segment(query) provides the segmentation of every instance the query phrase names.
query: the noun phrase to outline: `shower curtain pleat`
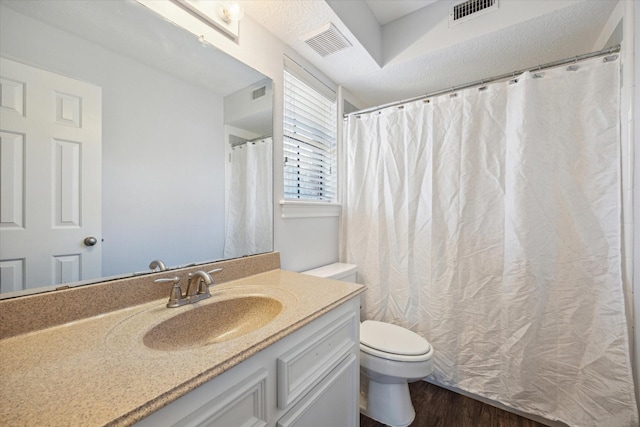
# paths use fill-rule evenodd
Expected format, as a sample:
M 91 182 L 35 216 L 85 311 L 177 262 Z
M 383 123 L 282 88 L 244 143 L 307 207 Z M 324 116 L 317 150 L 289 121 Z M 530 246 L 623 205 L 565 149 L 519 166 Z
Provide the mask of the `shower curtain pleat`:
M 227 201 L 224 258 L 231 258 L 271 251 L 273 247 L 271 230 L 273 221 L 272 208 L 272 138 L 266 138 L 254 143 L 249 142 L 231 151 L 231 161 L 230 188 Z
M 472 89 L 374 113 L 349 118 L 346 128 L 346 188 L 344 194 L 342 258 L 359 266 L 362 280 L 367 286 L 363 301 L 366 317 L 403 325 L 425 336 L 436 348 L 432 380 L 492 399 L 515 409 L 578 426 L 637 426 L 638 420 L 631 370 L 621 273 L 621 197 L 619 121 L 619 64 L 596 58 L 579 64 L 577 72 L 561 68 L 546 70 L 542 77 L 526 72 L 515 83 L 503 82 L 490 85 L 484 90 Z

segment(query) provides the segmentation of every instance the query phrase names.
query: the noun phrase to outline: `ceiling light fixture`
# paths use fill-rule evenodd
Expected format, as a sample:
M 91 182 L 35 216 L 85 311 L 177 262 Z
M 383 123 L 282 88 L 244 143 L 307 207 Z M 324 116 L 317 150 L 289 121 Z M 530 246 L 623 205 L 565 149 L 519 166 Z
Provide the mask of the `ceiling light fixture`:
M 221 16 L 224 21 L 228 23 L 234 21 L 240 21 L 244 15 L 244 11 L 238 2 L 223 2 L 222 7 L 220 11 Z
M 171 1 L 210 26 L 233 39 L 237 39 L 239 34 L 239 22 L 242 18 L 244 13 L 242 8 L 238 2 L 224 1 L 200 0 L 171 0 Z

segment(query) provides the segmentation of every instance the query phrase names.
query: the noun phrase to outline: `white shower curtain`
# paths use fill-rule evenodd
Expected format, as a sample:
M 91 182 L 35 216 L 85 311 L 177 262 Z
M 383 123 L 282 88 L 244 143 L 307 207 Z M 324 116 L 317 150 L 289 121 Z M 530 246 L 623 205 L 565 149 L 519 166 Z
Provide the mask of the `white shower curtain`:
M 230 183 L 227 203 L 224 254 L 225 258 L 241 257 L 245 255 L 263 253 L 273 250 L 272 235 L 273 216 L 272 211 L 272 138 L 268 137 L 236 147 L 231 151 L 231 162 Z
M 619 63 L 596 58 L 579 64 L 576 71 L 565 67 L 520 75 L 516 82 L 503 82 L 442 96 L 348 119 L 346 134 L 347 177 L 344 198 L 342 259 L 358 265 L 363 281 L 368 287 L 363 300 L 366 317 L 403 325 L 425 336 L 435 348 L 435 370 L 430 379 L 498 401 L 519 410 L 576 426 L 638 426 L 621 278 L 621 189 L 619 125 Z

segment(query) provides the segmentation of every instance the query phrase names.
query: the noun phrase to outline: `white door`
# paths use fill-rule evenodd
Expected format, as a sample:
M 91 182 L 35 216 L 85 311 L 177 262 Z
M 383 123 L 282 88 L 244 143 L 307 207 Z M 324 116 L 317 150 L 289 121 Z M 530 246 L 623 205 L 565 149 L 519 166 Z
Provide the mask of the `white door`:
M 0 57 L 0 292 L 8 292 L 100 277 L 101 270 L 101 88 Z M 92 247 L 90 240 L 84 240 L 92 236 L 96 242 Z

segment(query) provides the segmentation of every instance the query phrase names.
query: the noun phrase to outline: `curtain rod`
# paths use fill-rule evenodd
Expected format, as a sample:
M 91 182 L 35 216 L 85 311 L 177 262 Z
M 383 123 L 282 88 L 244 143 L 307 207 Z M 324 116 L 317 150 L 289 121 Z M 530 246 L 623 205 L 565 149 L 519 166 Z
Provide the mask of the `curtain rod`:
M 580 61 L 595 57 L 607 55 L 619 52 L 621 48 L 618 44 L 617 46 L 608 48 L 595 52 L 579 55 L 574 57 L 556 61 L 508 73 L 484 79 L 461 85 L 448 88 L 412 98 L 393 102 L 349 113 L 344 113 L 343 118 L 353 115 L 358 115 L 377 111 L 396 106 L 402 105 L 431 97 L 449 93 L 464 89 L 470 88 L 475 86 L 479 86 L 516 76 L 528 71 L 531 72 L 563 65 Z
M 252 143 L 260 140 L 263 139 L 271 138 L 273 134 L 268 134 L 249 140 L 239 141 L 231 143 L 230 144 L 233 149 L 237 146 L 244 145 L 248 143 Z

